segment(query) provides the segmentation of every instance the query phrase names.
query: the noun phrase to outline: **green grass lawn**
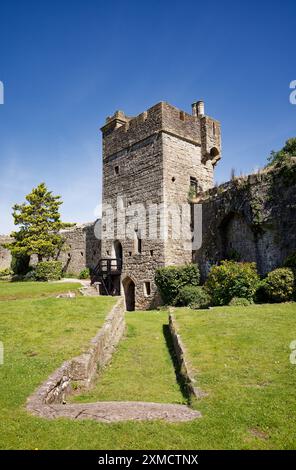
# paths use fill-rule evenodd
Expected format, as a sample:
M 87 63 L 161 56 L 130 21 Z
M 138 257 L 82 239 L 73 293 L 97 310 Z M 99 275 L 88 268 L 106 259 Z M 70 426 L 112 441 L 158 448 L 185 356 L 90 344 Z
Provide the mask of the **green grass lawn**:
M 178 384 L 169 350 L 166 343 L 167 333 L 167 323 L 168 317 L 167 312 L 130 312 L 126 313 L 127 330 L 126 334 L 106 371 L 103 372 L 96 386 L 88 393 L 75 397 L 75 401 L 98 401 L 107 400 L 150 401 L 172 403 L 186 403 Z
M 185 345 L 199 388 L 208 393 L 208 397 L 200 401 L 196 405 L 203 415 L 203 419 L 196 425 L 196 431 L 199 435 L 198 446 L 209 447 L 277 449 L 296 449 L 296 366 L 290 363 L 289 358 L 291 352 L 289 348 L 290 342 L 296 338 L 296 303 L 274 305 L 258 305 L 245 308 L 241 307 L 227 307 L 204 311 L 192 311 L 185 309 L 178 309 L 175 315 L 181 336 Z
M 29 415 L 25 408 L 26 399 L 62 362 L 81 352 L 86 348 L 113 304 L 115 299 L 78 297 L 74 299 L 30 299 L 0 302 L 0 338 L 5 348 L 5 362 L 0 367 L 0 449 L 132 449 L 267 448 L 296 448 L 295 397 L 296 367 L 289 363 L 289 344 L 296 336 L 296 304 L 223 308 L 197 312 L 181 309 L 176 311 L 180 331 L 187 348 L 200 387 L 210 395 L 194 405 L 203 412 L 203 418 L 192 422 L 176 424 L 161 422 L 133 422 L 105 424 L 87 420 L 78 422 L 65 419 L 49 421 Z M 184 400 L 176 382 L 162 327 L 168 323 L 165 312 L 127 313 L 128 331 L 110 366 L 103 375 L 101 385 L 97 385 L 91 393 L 100 399 L 132 399 L 180 402 Z
M 10 282 L 0 281 L 0 301 L 5 300 L 13 300 L 31 298 L 37 298 L 53 296 L 62 293 L 70 291 L 76 291 L 81 288 L 81 284 L 77 283 L 70 283 L 28 282 Z

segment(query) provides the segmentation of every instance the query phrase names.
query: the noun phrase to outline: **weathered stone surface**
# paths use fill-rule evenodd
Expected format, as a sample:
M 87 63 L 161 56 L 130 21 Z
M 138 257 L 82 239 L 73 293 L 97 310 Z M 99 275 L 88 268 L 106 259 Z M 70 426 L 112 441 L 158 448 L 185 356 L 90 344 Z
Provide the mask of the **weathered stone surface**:
M 173 313 L 170 313 L 169 318 L 169 327 L 173 342 L 174 349 L 180 370 L 181 375 L 183 376 L 186 387 L 189 395 L 199 399 L 208 395 L 198 387 L 197 387 L 195 379 L 193 377 L 193 373 L 189 365 L 188 360 L 186 356 L 186 351 L 181 338 L 178 332 L 177 325 Z
M 30 408 L 31 414 L 49 419 L 65 418 L 82 420 L 85 419 L 91 419 L 96 421 L 108 423 L 132 420 L 132 421 L 157 420 L 164 420 L 170 422 L 184 422 L 196 419 L 201 418 L 201 413 L 184 405 L 167 404 L 144 402 L 98 402 L 94 403 L 61 405 L 46 405 L 42 406 L 38 405 Z
M 116 233 L 122 211 L 118 210 L 114 226 L 115 235 L 107 230 L 111 227 L 107 214 L 102 216 L 102 258 L 112 257 L 114 253 L 114 243 L 117 239 L 122 244 L 123 268 L 121 279 L 121 292 L 127 291 L 127 286 L 134 284 L 135 309 L 151 308 L 159 303 L 159 298 L 154 280 L 155 270 L 159 267 L 171 264 L 180 264 L 192 260 L 192 249 L 190 243 L 184 246 L 184 240 L 172 237 L 174 221 L 170 220 L 170 204 L 186 205 L 189 210 L 188 197 L 191 177 L 195 178 L 198 185 L 204 190 L 213 186 L 213 168 L 221 152 L 220 123 L 206 116 L 191 115 L 162 101 L 135 118 L 125 116 L 123 112 L 118 112 L 106 122 L 102 129 L 103 137 L 103 203 L 117 209 L 117 196 L 122 197 L 125 213 L 124 225 L 130 232 L 123 235 Z M 157 205 L 158 215 L 149 226 L 148 208 Z M 146 214 L 137 218 L 133 212 L 136 204 L 145 206 Z M 141 253 L 137 248 L 137 237 L 141 238 Z M 166 236 L 164 225 L 168 226 L 168 240 Z M 215 159 L 210 152 L 215 149 Z M 145 288 L 149 282 L 149 293 Z M 188 218 L 188 229 L 191 222 Z
M 244 177 L 239 177 L 229 182 L 200 194 L 196 202 L 202 205 L 203 220 L 202 225 L 202 245 L 196 254 L 196 262 L 200 265 L 203 277 L 205 278 L 211 265 L 225 258 L 234 258 L 243 261 L 256 261 L 259 273 L 264 274 L 281 265 L 286 257 L 296 250 L 296 163 L 292 161 L 290 167 L 269 169 Z
M 124 313 L 124 302 L 123 298 L 119 298 L 116 304 L 108 315 L 104 324 L 97 334 L 91 341 L 90 346 L 87 352 L 66 362 L 49 377 L 34 394 L 29 397 L 27 402 L 27 406 L 29 410 L 42 407 L 44 404 L 61 403 L 65 402 L 67 395 L 72 392 L 71 382 L 77 383 L 82 387 L 89 387 L 96 375 L 97 369 L 105 366 L 111 358 L 116 346 L 120 340 L 123 334 L 125 326 Z
M 101 241 L 96 237 L 95 227 L 98 221 L 90 223 L 78 224 L 68 229 L 63 230 L 60 232 L 65 240 L 64 249 L 60 251 L 55 258 L 62 263 L 63 270 L 65 273 L 78 274 L 85 268 L 91 268 L 96 266 L 101 256 Z M 0 269 L 4 269 L 10 267 L 11 261 L 11 256 L 10 251 L 4 248 L 2 244 L 13 241 L 9 236 L 0 236 Z M 31 264 L 37 264 L 37 256 L 31 256 Z
M 101 256 L 101 241 L 96 237 L 95 230 L 95 226 L 96 222 L 93 223 L 79 224 L 73 227 L 60 231 L 61 235 L 65 238 L 65 244 L 66 250 L 62 250 L 58 255 L 56 259 L 62 262 L 63 270 L 66 273 L 79 274 L 82 269 L 95 267 L 96 266 Z
M 67 298 L 71 299 L 76 297 L 76 296 L 75 292 L 70 292 L 70 291 L 67 293 L 65 293 L 57 295 L 56 299 L 57 298 Z
M 8 243 L 10 243 L 12 239 L 8 236 L 2 235 L 4 236 L 0 236 L 0 270 L 5 269 L 10 267 L 11 261 L 11 256 L 10 251 L 3 247 L 2 245 Z
M 105 423 L 132 420 L 164 420 L 170 422 L 180 422 L 193 420 L 201 417 L 201 413 L 186 406 L 180 405 L 144 402 L 101 402 L 81 404 L 66 404 L 67 395 L 71 393 L 71 382 L 75 381 L 88 388 L 96 373 L 97 367 L 102 368 L 109 362 L 116 345 L 122 336 L 124 328 L 124 303 L 122 297 L 109 314 L 103 327 L 92 341 L 89 350 L 85 353 L 62 364 L 35 393 L 27 399 L 27 409 L 31 414 L 48 419 L 64 418 L 75 419 L 90 419 Z

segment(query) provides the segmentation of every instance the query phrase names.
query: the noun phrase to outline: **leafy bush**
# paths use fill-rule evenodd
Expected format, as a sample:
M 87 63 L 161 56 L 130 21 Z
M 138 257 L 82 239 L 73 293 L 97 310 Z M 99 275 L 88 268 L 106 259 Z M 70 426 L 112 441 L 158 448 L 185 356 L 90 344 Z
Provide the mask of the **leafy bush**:
M 61 278 L 62 274 L 62 263 L 57 261 L 45 261 L 37 263 L 35 274 L 36 272 L 36 280 L 41 281 L 57 280 Z
M 266 279 L 262 279 L 259 283 L 257 287 L 257 288 L 254 299 L 256 303 L 267 303 L 269 300 L 268 295 L 266 289 Z
M 30 256 L 24 255 L 13 255 L 12 258 L 11 264 L 11 268 L 14 274 L 17 275 L 25 275 L 30 269 L 29 265 L 30 261 Z
M 82 270 L 81 271 L 79 275 L 79 279 L 89 279 L 90 277 L 90 272 L 89 268 L 86 268 Z
M 188 306 L 195 309 L 202 308 L 208 308 L 211 302 L 211 299 L 209 295 L 203 287 L 199 286 L 192 286 L 188 285 L 181 288 L 177 297 L 176 302 L 179 305 L 184 306 Z
M 157 286 L 159 290 L 161 296 L 164 303 L 168 305 L 173 305 L 176 301 L 176 299 L 179 293 L 180 289 L 186 285 L 196 286 L 199 284 L 200 276 L 198 267 L 194 264 L 186 264 L 188 265 L 171 266 L 160 268 L 156 271 L 155 280 Z
M 296 268 L 296 252 L 294 252 L 294 253 L 288 256 L 285 260 L 283 266 L 285 267 Z
M 270 272 L 267 276 L 265 280 L 265 291 L 270 302 L 283 302 L 291 300 L 293 299 L 294 283 L 295 279 L 294 278 L 293 270 L 289 268 L 279 268 Z
M 235 297 L 244 298 L 249 300 L 253 300 L 259 281 L 259 276 L 256 270 L 256 263 L 246 263 L 223 260 L 219 266 L 213 266 L 210 271 L 208 278 L 205 284 L 205 288 L 211 296 L 214 305 L 226 305 Z
M 1 269 L 0 272 L 0 278 L 11 276 L 13 273 L 13 271 L 9 268 L 5 268 L 7 269 Z
M 235 297 L 229 302 L 229 306 L 249 306 L 251 304 L 250 300 L 249 300 L 245 298 Z

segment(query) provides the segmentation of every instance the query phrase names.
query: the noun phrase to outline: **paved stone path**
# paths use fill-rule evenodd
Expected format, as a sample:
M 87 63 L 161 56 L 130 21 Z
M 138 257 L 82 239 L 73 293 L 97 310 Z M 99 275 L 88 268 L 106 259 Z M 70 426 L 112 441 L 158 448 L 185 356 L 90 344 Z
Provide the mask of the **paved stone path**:
M 49 419 L 63 418 L 78 419 L 90 419 L 107 423 L 132 420 L 133 421 L 156 420 L 164 420 L 170 422 L 184 422 L 193 420 L 201 417 L 201 413 L 184 405 L 169 404 L 142 402 L 95 402 L 97 403 L 74 404 L 67 404 L 63 405 L 57 404 L 34 406 L 28 406 L 31 413 L 37 416 Z

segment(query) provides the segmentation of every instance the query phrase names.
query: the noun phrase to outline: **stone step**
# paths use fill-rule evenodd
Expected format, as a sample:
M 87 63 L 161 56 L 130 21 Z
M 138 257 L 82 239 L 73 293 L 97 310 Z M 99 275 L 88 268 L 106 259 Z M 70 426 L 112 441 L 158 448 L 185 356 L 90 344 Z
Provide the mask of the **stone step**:
M 99 296 L 100 294 L 100 287 L 99 283 L 95 283 L 94 285 L 85 286 L 79 289 L 80 293 L 85 296 Z
M 59 405 L 59 404 L 44 405 L 31 410 L 35 414 L 50 419 L 62 418 L 77 419 L 81 420 L 86 419 L 91 419 L 99 422 L 103 422 L 107 423 L 125 421 L 140 421 L 163 420 L 170 422 L 183 422 L 195 420 L 202 417 L 200 412 L 185 405 L 147 402 L 98 402 L 94 403 L 72 404 Z

